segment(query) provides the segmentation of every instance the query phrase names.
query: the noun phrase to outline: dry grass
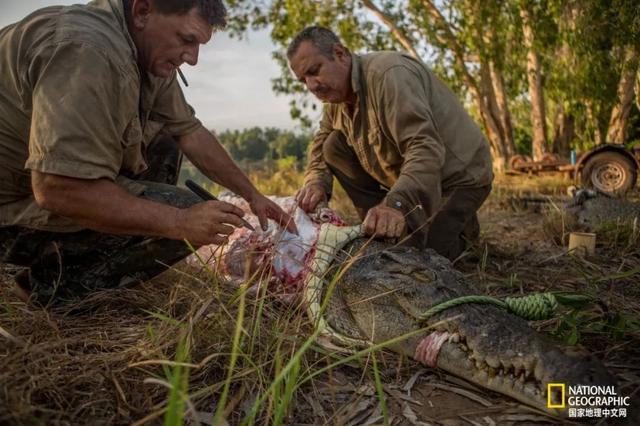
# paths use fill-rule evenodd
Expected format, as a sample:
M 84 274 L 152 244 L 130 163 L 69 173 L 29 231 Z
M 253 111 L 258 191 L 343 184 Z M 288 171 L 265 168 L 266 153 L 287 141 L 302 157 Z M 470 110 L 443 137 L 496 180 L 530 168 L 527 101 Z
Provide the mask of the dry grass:
M 0 423 L 38 424 L 45 423 L 78 424 L 161 424 L 177 403 L 189 421 L 197 419 L 210 424 L 227 383 L 228 395 L 219 411 L 231 425 L 246 421 L 258 399 L 265 396 L 265 402 L 256 413 L 255 424 L 381 424 L 385 415 L 378 395 L 385 394 L 387 417 L 392 424 L 413 424 L 418 421 L 440 424 L 459 424 L 466 421 L 478 424 L 550 423 L 554 421 L 499 395 L 485 391 L 442 372 L 423 369 L 417 363 L 386 353 L 360 357 L 309 380 L 312 374 L 342 356 L 313 344 L 299 359 L 296 354 L 313 331 L 302 312 L 263 295 L 243 298 L 243 292 L 207 273 L 197 273 L 183 265 L 135 289 L 97 293 L 80 304 L 45 310 L 20 302 L 11 292 L 9 274 L 3 274 L 0 286 Z M 553 217 L 523 209 L 513 210 L 509 197 L 541 191 L 528 179 L 519 187 L 515 178 L 502 179 L 481 214 L 483 233 L 479 244 L 455 264 L 487 294 L 502 296 L 552 290 L 587 292 L 598 301 L 580 312 L 562 312 L 554 319 L 536 323 L 536 327 L 568 341 L 575 338 L 602 359 L 620 381 L 620 391 L 628 396 L 639 391 L 640 379 L 640 250 L 635 234 L 617 228 L 614 239 L 601 239 L 597 257 L 585 259 L 568 256 L 557 231 L 550 230 Z M 257 179 L 264 191 L 292 194 L 299 178 L 285 174 L 270 179 Z M 563 194 L 566 182 L 544 181 L 542 192 L 555 196 Z M 339 191 L 333 201 L 339 210 L 348 211 L 349 203 Z M 231 353 L 236 360 L 230 370 Z M 281 404 L 290 396 L 291 404 Z

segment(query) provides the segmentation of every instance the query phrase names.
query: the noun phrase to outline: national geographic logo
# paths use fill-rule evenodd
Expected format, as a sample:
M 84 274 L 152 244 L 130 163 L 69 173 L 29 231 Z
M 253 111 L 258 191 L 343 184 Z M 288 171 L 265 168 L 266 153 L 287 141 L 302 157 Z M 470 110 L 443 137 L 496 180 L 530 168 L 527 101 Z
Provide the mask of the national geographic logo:
M 566 387 L 564 383 L 549 383 L 547 393 L 547 408 L 558 409 L 565 409 L 565 391 Z
M 547 388 L 547 408 L 554 409 L 565 409 L 568 405 L 568 417 L 573 418 L 591 417 L 595 418 L 610 417 L 627 417 L 627 408 L 630 404 L 630 397 L 626 396 L 618 396 L 614 386 L 587 386 L 581 385 L 571 386 L 567 386 L 563 383 L 548 383 Z

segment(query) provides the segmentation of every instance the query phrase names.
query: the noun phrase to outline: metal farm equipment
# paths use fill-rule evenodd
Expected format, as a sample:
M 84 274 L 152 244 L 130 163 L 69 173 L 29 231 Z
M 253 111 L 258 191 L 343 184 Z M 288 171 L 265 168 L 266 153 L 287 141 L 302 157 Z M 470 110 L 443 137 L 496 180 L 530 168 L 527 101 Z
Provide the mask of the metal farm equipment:
M 541 161 L 532 161 L 530 157 L 518 155 L 513 157 L 510 161 L 510 173 L 517 174 L 535 174 L 547 172 L 559 172 L 566 173 L 579 185 L 585 188 L 593 189 L 610 194 L 624 194 L 635 186 L 640 165 L 640 147 L 636 146 L 632 150 L 618 144 L 604 144 L 578 156 L 575 160 L 570 162 L 560 159 L 556 154 L 546 154 Z

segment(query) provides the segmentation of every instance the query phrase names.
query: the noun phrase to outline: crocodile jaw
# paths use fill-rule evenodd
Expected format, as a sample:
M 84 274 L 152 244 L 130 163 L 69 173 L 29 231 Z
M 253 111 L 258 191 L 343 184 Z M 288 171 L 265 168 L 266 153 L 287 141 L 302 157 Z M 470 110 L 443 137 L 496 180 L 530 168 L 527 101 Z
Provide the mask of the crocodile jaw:
M 468 347 L 466 341 L 456 333 L 451 334 L 444 332 L 448 337 L 440 348 L 435 366 L 486 388 L 509 396 L 519 401 L 555 416 L 566 417 L 568 412 L 569 404 L 563 409 L 548 408 L 547 403 L 547 384 L 552 383 L 563 383 L 567 385 L 582 385 L 611 386 L 615 384 L 615 380 L 593 357 L 583 357 L 579 354 L 559 351 L 544 354 L 538 353 L 534 359 L 529 352 L 526 357 L 529 362 L 523 361 L 521 353 L 509 360 L 507 356 L 501 357 L 499 364 L 495 359 L 485 358 L 479 353 Z
M 546 404 L 546 395 L 541 382 L 525 374 L 524 370 L 518 377 L 508 370 L 488 368 L 486 365 L 481 367 L 468 356 L 468 349 L 462 344 L 449 341 L 443 344 L 437 358 L 437 367 L 489 389 L 509 396 L 528 405 L 544 410 L 554 415 L 562 415 L 562 413 L 554 409 L 547 409 Z

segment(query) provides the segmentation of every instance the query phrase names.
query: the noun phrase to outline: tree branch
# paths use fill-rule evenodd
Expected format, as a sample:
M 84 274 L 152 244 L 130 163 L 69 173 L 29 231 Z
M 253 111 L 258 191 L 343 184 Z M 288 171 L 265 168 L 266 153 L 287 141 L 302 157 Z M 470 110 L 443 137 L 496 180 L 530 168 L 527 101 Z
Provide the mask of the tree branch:
M 388 15 L 387 15 L 372 2 L 374 1 L 366 0 L 362 0 L 363 5 L 368 9 L 386 25 L 390 30 L 393 35 L 407 51 L 412 56 L 417 59 L 419 58 L 418 54 L 414 47 L 412 42 Z

